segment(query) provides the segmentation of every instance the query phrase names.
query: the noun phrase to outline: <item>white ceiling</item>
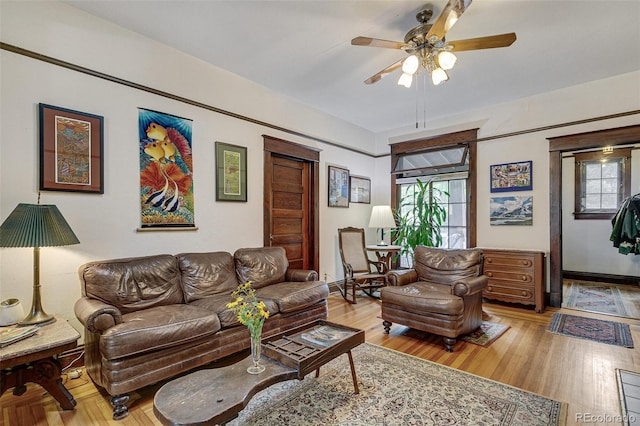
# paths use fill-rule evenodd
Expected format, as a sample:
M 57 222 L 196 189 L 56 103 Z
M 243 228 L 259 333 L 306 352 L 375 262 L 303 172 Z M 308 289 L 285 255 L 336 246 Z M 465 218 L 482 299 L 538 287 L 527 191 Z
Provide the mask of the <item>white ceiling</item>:
M 403 51 L 350 45 L 351 39 L 360 35 L 403 42 L 406 32 L 418 24 L 414 15 L 427 3 L 423 1 L 297 0 L 254 1 L 158 0 L 68 0 L 69 4 L 230 71 L 303 103 L 377 133 L 384 131 L 413 125 L 416 121 L 417 96 L 426 101 L 426 111 L 419 109 L 419 121 L 457 113 L 599 79 L 640 70 L 640 0 L 475 0 L 447 36 L 448 41 L 511 32 L 517 33 L 517 41 L 510 47 L 457 53 L 458 59 L 448 81 L 439 86 L 427 85 L 426 90 L 407 89 L 396 84 L 400 70 L 372 85 L 364 85 L 364 80 L 406 55 Z M 434 0 L 433 5 L 435 18 L 446 4 L 446 0 Z

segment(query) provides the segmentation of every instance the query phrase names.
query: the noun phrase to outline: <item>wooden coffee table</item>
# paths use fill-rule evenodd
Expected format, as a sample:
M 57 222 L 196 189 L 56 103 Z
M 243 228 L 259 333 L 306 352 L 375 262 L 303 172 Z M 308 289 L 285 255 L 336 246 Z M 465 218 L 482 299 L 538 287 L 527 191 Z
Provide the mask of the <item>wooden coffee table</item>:
M 235 364 L 215 369 L 200 370 L 169 382 L 160 388 L 154 398 L 154 414 L 165 425 L 182 425 L 223 424 L 235 418 L 256 393 L 276 383 L 296 378 L 302 380 L 309 372 L 316 371 L 317 378 L 321 366 L 341 355 L 346 353 L 349 359 L 355 394 L 359 392 L 351 350 L 364 342 L 364 331 L 349 327 L 324 321 L 316 321 L 262 340 L 261 364 L 266 367 L 265 371 L 256 375 L 249 374 L 246 370 L 252 363 L 250 356 Z
M 0 395 L 10 388 L 14 388 L 14 395 L 22 395 L 26 390 L 25 383 L 30 382 L 37 383 L 49 392 L 59 403 L 64 410 L 73 410 L 77 402 L 64 386 L 60 377 L 62 369 L 56 356 L 67 350 L 75 348 L 80 335 L 65 319 L 55 316 L 56 320 L 41 326 L 35 335 L 29 337 L 0 349 L 0 376 L 1 380 Z

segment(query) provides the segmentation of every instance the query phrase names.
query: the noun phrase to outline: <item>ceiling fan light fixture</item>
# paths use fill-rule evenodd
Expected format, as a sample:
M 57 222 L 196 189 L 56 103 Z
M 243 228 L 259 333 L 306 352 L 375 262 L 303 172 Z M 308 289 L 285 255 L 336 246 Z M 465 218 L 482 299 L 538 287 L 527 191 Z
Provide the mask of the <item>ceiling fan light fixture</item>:
M 407 88 L 410 88 L 413 80 L 412 75 L 405 72 L 403 72 L 403 73 L 399 79 L 397 84 L 403 86 Z
M 438 62 L 440 66 L 443 70 L 449 70 L 453 68 L 456 62 L 457 58 L 454 54 L 448 51 L 441 51 L 438 55 Z
M 403 72 L 408 74 L 411 75 L 415 74 L 417 71 L 419 66 L 419 62 L 418 58 L 414 55 L 409 55 L 404 61 L 402 67 Z
M 448 80 L 448 76 L 446 72 L 441 68 L 437 67 L 439 68 L 434 69 L 431 75 L 433 84 L 438 85 L 444 81 Z

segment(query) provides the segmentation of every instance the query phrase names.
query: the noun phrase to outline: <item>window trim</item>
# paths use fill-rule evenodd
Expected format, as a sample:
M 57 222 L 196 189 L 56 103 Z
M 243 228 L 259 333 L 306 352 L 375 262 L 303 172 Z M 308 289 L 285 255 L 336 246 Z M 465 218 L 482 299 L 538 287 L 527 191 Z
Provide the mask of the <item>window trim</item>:
M 477 197 L 475 196 L 477 185 L 477 136 L 478 128 L 467 130 L 426 138 L 390 144 L 391 150 L 391 170 L 395 170 L 399 156 L 407 155 L 417 151 L 424 150 L 435 147 L 448 146 L 459 144 L 466 144 L 468 147 L 469 167 L 466 192 L 468 209 L 467 212 L 467 240 L 466 245 L 471 248 L 477 246 Z M 396 183 L 397 177 L 395 174 L 391 174 L 391 202 L 394 210 L 397 208 L 400 195 Z
M 601 150 L 574 154 L 575 163 L 574 216 L 575 220 L 610 220 L 618 209 L 609 209 L 581 211 L 582 187 L 583 189 L 582 172 L 579 163 L 583 161 L 596 161 L 606 159 L 622 159 L 622 200 L 630 195 L 631 187 L 631 172 L 630 170 L 631 148 L 619 148 L 610 153 L 606 154 Z

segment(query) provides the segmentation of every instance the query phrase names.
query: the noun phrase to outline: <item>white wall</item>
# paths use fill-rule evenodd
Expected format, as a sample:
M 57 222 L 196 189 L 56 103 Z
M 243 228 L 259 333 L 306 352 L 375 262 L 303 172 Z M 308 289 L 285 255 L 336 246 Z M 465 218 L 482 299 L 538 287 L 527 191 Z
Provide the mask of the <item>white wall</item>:
M 612 231 L 612 225 L 610 220 L 575 220 L 573 214 L 574 210 L 575 182 L 575 157 L 567 157 L 562 160 L 563 176 L 562 184 L 563 224 L 563 266 L 564 270 L 631 276 L 640 276 L 640 256 L 632 255 L 621 255 L 609 239 Z M 640 193 L 640 150 L 634 149 L 632 153 L 631 168 L 632 194 Z
M 374 178 L 375 161 L 373 157 L 285 133 L 56 66 L 3 50 L 0 54 L 1 119 L 0 138 L 0 219 L 4 220 L 19 202 L 36 203 L 38 183 L 38 102 L 104 116 L 104 195 L 63 192 L 42 192 L 41 203 L 57 205 L 82 243 L 72 246 L 41 249 L 41 274 L 43 305 L 45 310 L 68 319 L 80 330 L 72 306 L 81 294 L 76 273 L 78 266 L 89 260 L 190 251 L 233 251 L 240 247 L 262 246 L 263 184 L 263 133 L 321 149 L 320 181 L 320 275 L 332 281 L 343 273 L 335 257 L 337 228 L 347 226 L 367 227 L 371 205 L 353 204 L 348 209 L 327 207 L 327 163 L 348 167 L 353 174 Z M 292 102 L 257 85 L 60 3 L 52 2 L 0 2 L 1 38 L 3 42 L 220 108 L 361 150 L 373 152 L 375 136 L 367 131 Z M 140 225 L 138 139 L 138 106 L 193 119 L 194 195 L 196 232 L 135 232 Z M 215 202 L 214 153 L 215 140 L 248 147 L 248 203 Z M 0 252 L 0 300 L 17 296 L 29 310 L 33 280 L 31 249 L 3 248 Z

